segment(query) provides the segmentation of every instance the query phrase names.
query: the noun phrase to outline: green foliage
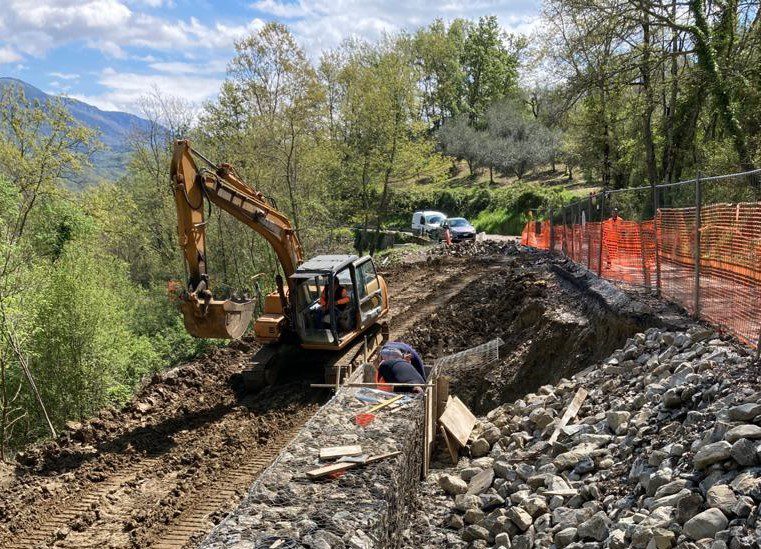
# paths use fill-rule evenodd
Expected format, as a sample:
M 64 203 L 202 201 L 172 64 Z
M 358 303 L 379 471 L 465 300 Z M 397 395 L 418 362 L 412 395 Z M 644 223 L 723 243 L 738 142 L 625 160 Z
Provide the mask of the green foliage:
M 129 328 L 135 312 L 130 306 L 136 296 L 127 278 L 125 266 L 117 260 L 101 255 L 82 241 L 69 243 L 54 263 L 40 265 L 32 274 L 37 283 L 27 306 L 36 329 L 27 346 L 37 383 L 53 418 L 59 425 L 65 418 L 83 418 L 105 404 L 127 394 L 142 375 L 157 369 L 161 363 L 148 337 L 135 335 Z

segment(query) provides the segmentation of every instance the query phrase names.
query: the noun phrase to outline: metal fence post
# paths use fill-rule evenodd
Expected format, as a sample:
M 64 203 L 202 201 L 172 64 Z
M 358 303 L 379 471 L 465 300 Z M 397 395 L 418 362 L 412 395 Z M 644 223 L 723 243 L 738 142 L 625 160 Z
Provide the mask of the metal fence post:
M 606 191 L 602 191 L 601 195 L 600 218 L 600 233 L 599 238 L 598 261 L 598 277 L 601 277 L 602 272 L 603 252 L 603 243 L 604 227 L 605 203 Z
M 563 233 L 561 237 L 561 250 L 563 255 L 567 256 L 567 224 L 566 207 L 564 206 L 562 210 Z
M 654 210 L 653 219 L 654 240 L 655 254 L 656 278 L 656 293 L 659 298 L 661 294 L 661 276 L 660 253 L 660 247 L 658 225 L 657 216 L 658 218 L 658 186 L 653 183 L 652 190 L 652 197 Z
M 586 223 L 585 228 L 587 235 L 587 270 L 591 269 L 591 257 L 592 253 L 591 244 L 591 236 L 590 225 L 592 214 L 592 193 L 590 193 L 588 197 L 588 209 Z
M 695 221 L 694 244 L 694 288 L 693 292 L 694 310 L 695 319 L 700 317 L 700 272 L 701 254 L 700 239 L 701 213 L 701 184 L 700 173 L 698 171 L 695 182 Z
M 550 233 L 549 236 L 549 252 L 554 254 L 554 224 L 553 220 L 554 210 L 550 207 L 549 214 L 549 229 Z

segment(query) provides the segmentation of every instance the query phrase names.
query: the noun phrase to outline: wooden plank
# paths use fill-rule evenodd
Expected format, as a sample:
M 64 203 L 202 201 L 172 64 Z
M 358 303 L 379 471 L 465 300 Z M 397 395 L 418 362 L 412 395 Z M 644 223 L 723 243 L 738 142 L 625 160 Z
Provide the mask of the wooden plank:
M 556 427 L 549 440 L 550 445 L 556 442 L 560 432 L 567 424 L 578 412 L 580 408 L 587 396 L 587 391 L 583 388 L 579 388 L 570 404 L 564 413 L 559 423 Z
M 348 446 L 341 446 L 320 448 L 319 455 L 320 460 L 325 461 L 336 459 L 345 456 L 356 456 L 362 454 L 362 447 L 359 445 L 352 445 Z
M 439 428 L 443 438 L 444 438 L 447 449 L 453 464 L 456 465 L 458 461 L 458 453 L 454 443 L 450 439 L 450 437 L 446 431 L 443 426 Z
M 476 423 L 476 418 L 464 404 L 456 396 L 449 399 L 443 414 L 439 419 L 440 423 L 447 431 L 459 444 L 462 447 L 466 446 L 469 437 Z
M 371 456 L 365 461 L 365 465 L 374 463 L 388 458 L 395 457 L 401 454 L 401 450 L 392 452 Z
M 449 395 L 449 379 L 445 376 L 442 375 L 437 378 L 435 382 L 436 392 L 436 419 L 440 418 L 446 407 Z
M 306 472 L 307 477 L 313 480 L 321 478 L 333 473 L 344 471 L 351 469 L 357 466 L 357 463 L 349 463 L 343 462 L 341 463 L 335 463 L 315 469 Z
M 383 401 L 367 410 L 365 413 L 373 413 L 401 399 L 404 395 L 401 394 L 387 400 Z
M 345 471 L 362 465 L 366 465 L 401 454 L 400 450 L 388 453 L 371 456 L 362 464 L 354 462 L 345 462 L 335 463 L 315 469 L 306 472 L 307 477 L 313 480 L 324 477 L 333 473 Z

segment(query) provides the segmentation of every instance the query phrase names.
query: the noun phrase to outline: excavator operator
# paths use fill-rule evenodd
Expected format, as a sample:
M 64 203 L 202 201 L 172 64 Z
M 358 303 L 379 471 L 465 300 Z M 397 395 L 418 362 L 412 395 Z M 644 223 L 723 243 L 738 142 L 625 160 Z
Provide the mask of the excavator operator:
M 334 285 L 334 300 L 338 326 L 341 331 L 349 331 L 351 328 L 351 311 L 349 306 L 351 301 L 348 291 L 336 281 Z M 328 293 L 328 284 L 322 290 L 319 301 L 322 319 L 323 323 L 330 323 L 330 317 Z

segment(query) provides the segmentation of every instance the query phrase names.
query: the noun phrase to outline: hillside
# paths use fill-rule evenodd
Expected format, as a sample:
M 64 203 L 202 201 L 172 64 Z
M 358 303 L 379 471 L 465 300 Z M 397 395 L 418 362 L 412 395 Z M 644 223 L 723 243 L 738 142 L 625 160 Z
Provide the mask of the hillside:
M 60 97 L 75 119 L 80 123 L 97 131 L 105 149 L 97 153 L 93 158 L 93 168 L 76 176 L 76 180 L 72 181 L 72 186 L 79 188 L 91 185 L 102 179 L 112 180 L 121 176 L 126 168 L 128 148 L 128 138 L 131 133 L 144 131 L 149 128 L 150 122 L 132 114 L 116 111 L 104 111 L 90 104 L 68 97 Z M 27 98 L 43 103 L 57 97 L 48 94 L 36 87 L 21 80 L 8 77 L 0 77 L 0 87 L 9 86 L 20 86 Z

